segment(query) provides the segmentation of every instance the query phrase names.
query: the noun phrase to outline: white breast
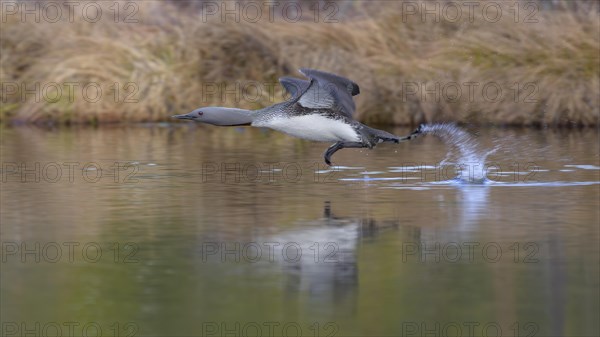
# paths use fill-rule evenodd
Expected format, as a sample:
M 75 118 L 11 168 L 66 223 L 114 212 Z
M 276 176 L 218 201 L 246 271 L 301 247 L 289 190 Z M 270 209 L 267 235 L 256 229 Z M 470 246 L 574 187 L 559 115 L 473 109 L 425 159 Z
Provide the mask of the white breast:
M 350 125 L 340 120 L 331 119 L 321 115 L 314 114 L 309 115 L 286 117 L 277 117 L 266 121 L 256 122 L 251 126 L 270 128 L 287 134 L 296 137 L 316 141 L 330 142 L 345 141 L 360 141 L 358 134 Z

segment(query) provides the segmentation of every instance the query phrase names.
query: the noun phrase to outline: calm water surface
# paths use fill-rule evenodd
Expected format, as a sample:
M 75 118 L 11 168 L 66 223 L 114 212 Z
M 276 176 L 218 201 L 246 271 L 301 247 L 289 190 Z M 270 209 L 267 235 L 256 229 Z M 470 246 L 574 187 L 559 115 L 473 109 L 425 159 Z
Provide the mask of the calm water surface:
M 430 135 L 399 145 L 382 145 L 374 150 L 343 149 L 332 158 L 339 167 L 330 171 L 321 160 L 327 144 L 306 142 L 270 132 L 249 129 L 156 125 L 50 130 L 20 127 L 2 130 L 2 164 L 1 233 L 2 239 L 1 302 L 3 334 L 19 335 L 36 328 L 38 335 L 68 334 L 93 336 L 98 329 L 106 336 L 193 336 L 257 335 L 348 336 L 494 335 L 508 336 L 599 336 L 599 217 L 600 191 L 599 134 L 597 130 L 554 131 L 550 130 L 481 129 L 475 130 L 478 158 L 492 150 L 483 163 Z M 485 184 L 460 183 L 452 179 L 459 170 L 464 175 L 485 175 L 490 181 Z

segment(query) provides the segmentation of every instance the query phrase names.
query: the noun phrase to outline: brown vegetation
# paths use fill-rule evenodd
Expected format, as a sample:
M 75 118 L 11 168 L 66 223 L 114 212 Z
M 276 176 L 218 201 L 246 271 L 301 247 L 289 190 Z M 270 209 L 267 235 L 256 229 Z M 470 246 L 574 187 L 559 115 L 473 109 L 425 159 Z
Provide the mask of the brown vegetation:
M 357 118 L 368 123 L 405 125 L 439 121 L 455 121 L 464 123 L 514 125 L 598 125 L 600 113 L 600 28 L 597 8 L 565 9 L 521 8 L 517 16 L 507 7 L 502 9 L 503 16 L 495 23 L 476 12 L 471 21 L 466 11 L 458 21 L 440 6 L 440 15 L 422 16 L 422 2 L 411 2 L 411 9 L 401 2 L 341 2 L 336 15 L 328 18 L 330 10 L 324 8 L 316 19 L 312 16 L 291 23 L 276 12 L 273 21 L 266 15 L 258 22 L 251 22 L 242 15 L 240 23 L 230 16 L 223 21 L 219 15 L 202 15 L 201 8 L 182 8 L 160 1 L 137 2 L 139 11 L 132 17 L 138 23 L 127 23 L 126 2 L 121 2 L 119 17 L 105 7 L 101 21 L 90 23 L 75 16 L 74 23 L 64 20 L 55 23 L 23 19 L 17 14 L 2 13 L 0 72 L 2 91 L 1 121 L 77 123 L 167 121 L 170 115 L 189 111 L 199 106 L 215 105 L 260 108 L 282 100 L 281 88 L 275 84 L 275 95 L 268 90 L 280 76 L 297 76 L 296 68 L 309 67 L 338 73 L 354 80 L 361 86 L 361 95 L 357 96 Z M 95 84 L 89 90 L 87 100 L 82 89 L 89 83 Z M 102 96 L 94 102 L 97 85 L 102 89 Z M 223 89 L 235 90 L 239 84 L 237 95 Z M 500 88 L 502 97 L 495 97 Z

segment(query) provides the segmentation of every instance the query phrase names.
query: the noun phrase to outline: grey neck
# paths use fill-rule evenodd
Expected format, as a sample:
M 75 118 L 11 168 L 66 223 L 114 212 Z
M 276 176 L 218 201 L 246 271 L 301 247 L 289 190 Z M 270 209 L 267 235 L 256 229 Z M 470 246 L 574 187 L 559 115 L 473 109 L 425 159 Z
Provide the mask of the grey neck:
M 242 109 L 221 107 L 213 107 L 211 108 L 203 108 L 204 114 L 202 118 L 206 122 L 214 125 L 225 126 L 244 125 L 248 125 L 252 123 L 254 119 L 255 115 L 254 111 Z

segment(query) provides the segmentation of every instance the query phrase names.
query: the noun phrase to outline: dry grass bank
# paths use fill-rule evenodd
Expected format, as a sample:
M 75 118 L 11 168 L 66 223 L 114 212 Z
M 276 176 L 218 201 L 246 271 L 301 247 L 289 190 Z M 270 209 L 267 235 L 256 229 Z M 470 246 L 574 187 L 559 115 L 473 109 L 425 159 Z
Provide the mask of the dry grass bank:
M 2 84 L 1 121 L 76 123 L 96 123 L 120 121 L 166 121 L 171 114 L 189 111 L 199 106 L 217 105 L 259 108 L 282 100 L 281 89 L 276 85 L 274 96 L 269 89 L 281 75 L 297 75 L 296 68 L 310 67 L 339 73 L 360 83 L 362 93 L 357 98 L 357 119 L 371 123 L 404 125 L 438 121 L 510 125 L 590 126 L 600 124 L 600 28 L 597 7 L 591 10 L 521 9 L 517 16 L 508 8 L 502 8 L 502 16 L 496 23 L 477 12 L 471 18 L 464 12 L 461 19 L 455 20 L 450 8 L 444 13 L 444 2 L 439 3 L 438 15 L 421 16 L 421 3 L 417 3 L 417 12 L 400 2 L 341 2 L 332 22 L 326 22 L 329 11 L 318 16 L 291 23 L 276 15 L 271 21 L 266 14 L 257 24 L 242 16 L 239 24 L 231 17 L 225 22 L 217 15 L 203 17 L 199 8 L 180 8 L 161 1 L 138 2 L 138 10 L 133 17 L 138 23 L 126 23 L 126 2 L 121 2 L 119 17 L 106 7 L 99 22 L 90 23 L 75 15 L 75 21 L 25 20 L 2 7 L 0 73 Z M 98 86 L 103 93 L 98 97 Z

